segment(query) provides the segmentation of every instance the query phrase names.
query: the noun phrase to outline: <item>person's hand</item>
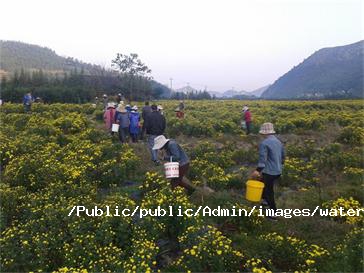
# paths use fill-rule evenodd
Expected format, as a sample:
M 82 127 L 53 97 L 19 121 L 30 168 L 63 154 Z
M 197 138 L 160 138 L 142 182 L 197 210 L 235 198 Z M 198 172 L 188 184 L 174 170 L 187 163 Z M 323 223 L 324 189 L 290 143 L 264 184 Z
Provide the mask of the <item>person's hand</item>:
M 256 179 L 261 177 L 260 171 L 259 173 L 257 170 L 254 170 L 251 175 L 252 178 Z

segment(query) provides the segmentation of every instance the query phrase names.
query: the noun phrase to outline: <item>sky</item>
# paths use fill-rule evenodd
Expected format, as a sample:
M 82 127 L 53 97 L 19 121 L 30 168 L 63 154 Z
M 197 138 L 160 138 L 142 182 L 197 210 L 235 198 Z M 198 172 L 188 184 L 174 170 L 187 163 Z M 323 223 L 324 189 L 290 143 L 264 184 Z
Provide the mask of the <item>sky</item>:
M 74 57 L 83 61 L 109 67 L 117 53 L 137 53 L 142 61 L 152 69 L 153 79 L 170 86 L 172 77 L 172 88 L 179 88 L 188 84 L 194 88 L 212 91 L 224 91 L 230 89 L 251 91 L 272 83 L 285 73 L 321 48 L 350 44 L 364 39 L 364 1 L 360 0 L 125 0 L 31 0 L 0 0 L 0 40 L 14 40 L 48 47 L 55 50 L 58 55 Z

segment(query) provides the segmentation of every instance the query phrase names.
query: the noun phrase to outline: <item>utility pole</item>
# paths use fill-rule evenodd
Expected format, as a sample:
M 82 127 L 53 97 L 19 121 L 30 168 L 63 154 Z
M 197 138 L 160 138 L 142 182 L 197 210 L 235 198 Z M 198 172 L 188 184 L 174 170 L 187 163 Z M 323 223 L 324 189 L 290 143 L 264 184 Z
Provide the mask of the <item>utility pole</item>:
M 170 88 L 172 91 L 172 84 L 173 78 L 170 78 Z

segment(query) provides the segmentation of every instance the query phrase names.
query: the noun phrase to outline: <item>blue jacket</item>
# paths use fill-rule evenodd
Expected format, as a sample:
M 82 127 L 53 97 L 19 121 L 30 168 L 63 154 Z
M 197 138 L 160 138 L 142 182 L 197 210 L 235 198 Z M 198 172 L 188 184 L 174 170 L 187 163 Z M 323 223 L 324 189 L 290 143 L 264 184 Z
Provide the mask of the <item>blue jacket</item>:
M 30 95 L 26 95 L 28 94 L 24 95 L 23 100 L 23 104 L 26 105 L 31 105 L 34 100 L 34 98 Z
M 265 173 L 271 175 L 280 175 L 282 172 L 282 165 L 284 164 L 285 156 L 283 145 L 274 135 L 269 135 L 259 146 L 259 156 L 258 169 L 262 169 L 262 173 Z
M 139 132 L 139 128 L 140 114 L 137 112 L 133 112 L 133 110 L 130 114 L 130 125 L 129 130 L 131 134 L 138 134 Z
M 181 145 L 177 144 L 175 140 L 171 139 L 170 139 L 167 145 L 167 150 L 166 148 L 167 156 L 165 156 L 164 160 L 169 161 L 172 159 L 173 162 L 179 162 L 180 166 L 182 166 L 188 163 L 189 163 L 189 159 L 187 155 L 184 151 L 180 146 Z

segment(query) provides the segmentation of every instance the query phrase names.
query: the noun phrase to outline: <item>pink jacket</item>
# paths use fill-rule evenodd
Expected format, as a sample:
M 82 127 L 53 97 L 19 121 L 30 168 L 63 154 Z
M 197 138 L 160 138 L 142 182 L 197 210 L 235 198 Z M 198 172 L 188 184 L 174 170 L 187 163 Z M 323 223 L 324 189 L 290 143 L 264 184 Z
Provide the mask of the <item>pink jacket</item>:
M 107 130 L 111 130 L 112 124 L 114 123 L 114 119 L 116 110 L 113 108 L 108 108 L 104 113 L 104 118 L 105 126 Z

